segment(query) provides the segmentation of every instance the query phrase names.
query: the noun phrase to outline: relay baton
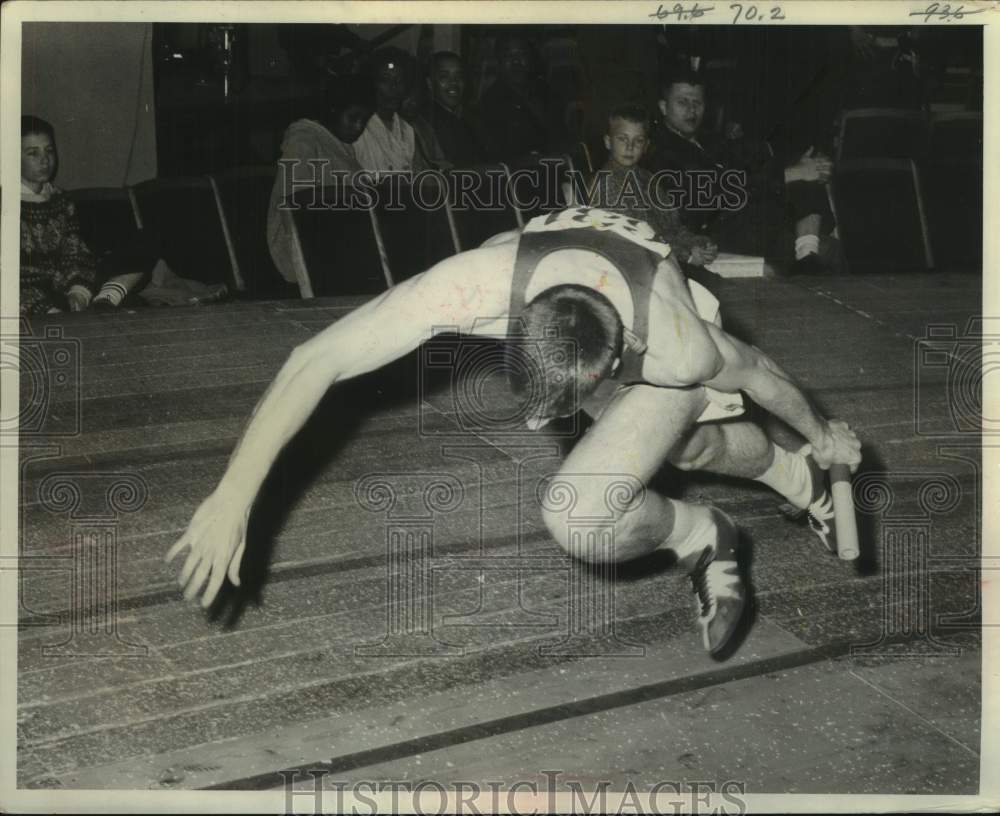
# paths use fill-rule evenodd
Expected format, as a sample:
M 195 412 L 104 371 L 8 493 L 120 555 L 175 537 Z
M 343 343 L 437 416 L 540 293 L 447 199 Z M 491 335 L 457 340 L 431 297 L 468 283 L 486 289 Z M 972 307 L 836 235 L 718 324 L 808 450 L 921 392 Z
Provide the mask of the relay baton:
M 853 560 L 859 557 L 859 547 L 857 527 L 852 491 L 850 470 L 845 464 L 831 464 L 829 471 L 834 510 L 838 555 L 842 560 Z

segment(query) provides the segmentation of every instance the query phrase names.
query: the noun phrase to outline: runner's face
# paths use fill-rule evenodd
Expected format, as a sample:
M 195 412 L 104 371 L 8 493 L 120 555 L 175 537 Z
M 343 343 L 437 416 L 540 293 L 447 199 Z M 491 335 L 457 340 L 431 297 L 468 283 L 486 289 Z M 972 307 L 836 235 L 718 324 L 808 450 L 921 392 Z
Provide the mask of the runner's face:
M 693 86 L 686 83 L 675 83 L 671 86 L 666 100 L 661 100 L 660 105 L 666 124 L 682 135 L 690 138 L 695 136 L 701 126 L 704 114 L 704 89 L 700 86 Z
M 627 121 L 620 118 L 613 118 L 609 126 L 609 132 L 605 137 L 605 145 L 610 152 L 611 159 L 618 165 L 622 167 L 632 167 L 642 158 L 647 146 L 647 136 L 645 126 L 639 123 Z

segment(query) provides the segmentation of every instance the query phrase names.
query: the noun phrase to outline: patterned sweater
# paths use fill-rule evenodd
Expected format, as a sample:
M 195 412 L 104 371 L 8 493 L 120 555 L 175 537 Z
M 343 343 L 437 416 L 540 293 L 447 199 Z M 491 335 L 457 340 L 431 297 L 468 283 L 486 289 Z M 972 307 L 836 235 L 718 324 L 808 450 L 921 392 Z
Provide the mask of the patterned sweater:
M 615 212 L 644 221 L 650 225 L 661 239 L 670 245 L 680 261 L 687 262 L 694 247 L 707 245 L 709 239 L 691 231 L 682 224 L 679 211 L 655 206 L 650 192 L 652 177 L 650 172 L 640 167 L 624 168 L 610 161 L 596 173 L 590 187 L 589 204 L 611 212 Z
M 80 235 L 80 227 L 73 204 L 65 194 L 57 191 L 48 201 L 22 201 L 20 225 L 20 311 L 22 315 L 45 313 L 53 307 L 67 309 L 66 295 L 73 286 L 82 286 L 91 294 L 95 289 L 96 275 L 95 260 Z

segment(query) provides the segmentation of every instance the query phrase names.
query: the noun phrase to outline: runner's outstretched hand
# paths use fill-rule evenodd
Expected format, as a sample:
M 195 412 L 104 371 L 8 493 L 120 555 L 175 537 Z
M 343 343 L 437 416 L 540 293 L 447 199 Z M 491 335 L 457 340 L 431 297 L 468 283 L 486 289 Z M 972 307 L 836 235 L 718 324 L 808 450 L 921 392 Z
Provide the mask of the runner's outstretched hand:
M 216 491 L 205 500 L 195 513 L 186 531 L 167 553 L 165 559 L 168 563 L 186 549 L 188 553 L 178 579 L 186 600 L 195 599 L 204 586 L 201 602 L 202 607 L 209 607 L 217 595 L 227 574 L 232 584 L 240 586 L 239 571 L 245 548 L 249 510 Z

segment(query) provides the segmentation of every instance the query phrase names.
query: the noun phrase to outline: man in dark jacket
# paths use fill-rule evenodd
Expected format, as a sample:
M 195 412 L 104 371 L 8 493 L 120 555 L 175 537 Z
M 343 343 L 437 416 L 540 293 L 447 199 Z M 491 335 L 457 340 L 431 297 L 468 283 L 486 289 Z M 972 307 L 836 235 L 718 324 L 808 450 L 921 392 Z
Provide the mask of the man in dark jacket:
M 498 79 L 483 93 L 479 118 L 480 139 L 485 151 L 485 158 L 490 161 L 508 161 L 520 158 L 534 152 L 544 152 L 552 145 L 554 128 L 546 110 L 546 92 L 533 72 L 533 56 L 529 42 L 521 36 L 504 34 L 497 38 Z
M 724 140 L 711 140 L 702 134 L 705 105 L 705 85 L 700 74 L 685 69 L 668 76 L 662 86 L 659 106 L 663 122 L 655 137 L 655 147 L 649 163 L 653 171 L 669 171 L 675 193 L 680 197 L 685 225 L 697 232 L 708 235 L 725 251 L 784 260 L 794 246 L 793 272 L 803 273 L 824 271 L 819 256 L 820 236 L 828 234 L 834 225 L 825 187 L 832 171 L 832 162 L 811 147 L 793 163 L 784 167 L 766 142 L 753 144 L 738 131 L 727 133 Z

